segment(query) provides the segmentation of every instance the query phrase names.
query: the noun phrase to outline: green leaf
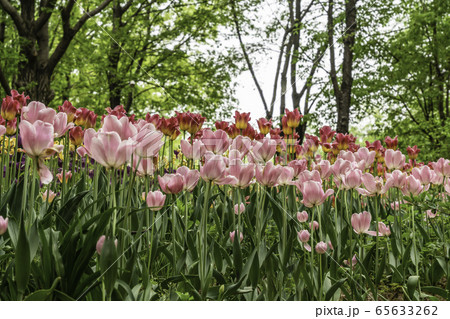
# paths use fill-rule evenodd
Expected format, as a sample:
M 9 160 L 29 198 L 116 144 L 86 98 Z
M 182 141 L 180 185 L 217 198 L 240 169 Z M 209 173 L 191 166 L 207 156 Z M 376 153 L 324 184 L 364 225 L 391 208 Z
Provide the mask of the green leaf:
M 105 239 L 103 247 L 101 252 L 100 259 L 100 266 L 107 296 L 110 297 L 114 288 L 117 276 L 118 264 L 118 260 L 117 249 L 113 238 L 109 237 Z
M 28 284 L 30 273 L 31 264 L 30 251 L 30 247 L 27 235 L 26 236 L 24 222 L 22 218 L 20 222 L 20 227 L 15 254 L 15 271 L 17 288 L 19 295 L 23 295 Z
M 61 279 L 62 278 L 58 277 L 54 281 L 50 289 L 44 289 L 38 290 L 27 296 L 24 300 L 27 301 L 44 301 L 49 300 L 51 296 L 57 285 Z
M 326 293 L 325 299 L 326 301 L 331 300 L 331 299 L 335 293 L 342 285 L 347 279 L 346 278 L 342 278 L 337 281 L 330 287 Z

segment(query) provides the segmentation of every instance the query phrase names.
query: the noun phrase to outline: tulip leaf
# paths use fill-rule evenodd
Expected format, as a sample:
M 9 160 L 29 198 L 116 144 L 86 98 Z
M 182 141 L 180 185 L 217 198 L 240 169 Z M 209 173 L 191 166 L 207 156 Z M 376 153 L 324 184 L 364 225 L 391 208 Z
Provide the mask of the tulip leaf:
M 331 300 L 336 291 L 341 287 L 344 282 L 346 282 L 347 279 L 346 278 L 342 278 L 338 280 L 327 290 L 325 298 L 326 301 Z
M 100 257 L 100 266 L 102 273 L 101 275 L 104 282 L 106 293 L 108 297 L 110 297 L 114 288 L 116 282 L 118 266 L 118 258 L 117 249 L 113 238 L 109 237 L 105 239 L 102 249 Z
M 60 281 L 62 279 L 59 277 L 54 280 L 54 281 L 51 287 L 52 288 L 38 290 L 27 296 L 24 300 L 25 301 L 44 301 L 49 300 L 53 292 Z
M 30 247 L 28 238 L 26 234 L 25 229 L 24 221 L 22 218 L 20 221 L 20 227 L 19 234 L 15 251 L 15 268 L 16 280 L 17 288 L 19 295 L 23 295 L 28 284 L 30 273 L 31 264 L 30 251 Z

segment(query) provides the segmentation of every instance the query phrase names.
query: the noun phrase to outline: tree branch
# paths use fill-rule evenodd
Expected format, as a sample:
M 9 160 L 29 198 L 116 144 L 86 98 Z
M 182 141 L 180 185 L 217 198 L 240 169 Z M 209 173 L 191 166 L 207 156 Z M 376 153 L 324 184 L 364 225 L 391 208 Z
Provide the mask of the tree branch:
M 17 29 L 20 36 L 25 36 L 29 32 L 28 31 L 25 27 L 24 21 L 23 20 L 19 13 L 11 4 L 8 0 L 0 0 L 0 4 L 7 13 L 9 14 L 13 21 Z
M 34 28 L 34 32 L 38 32 L 48 21 L 52 14 L 52 11 L 55 7 L 57 0 L 50 0 L 41 7 L 41 12 L 39 18 L 35 21 Z
M 75 35 L 81 28 L 88 19 L 94 16 L 107 7 L 113 0 L 106 0 L 101 3 L 98 7 L 93 10 L 89 12 L 85 12 L 75 25 L 71 29 L 70 24 L 70 11 L 72 10 L 74 2 L 75 1 L 71 0 L 66 7 L 61 14 L 63 19 L 63 25 L 64 35 L 53 53 L 50 57 L 47 66 L 46 71 L 50 74 L 52 74 L 54 69 L 68 48 L 72 40 Z
M 269 111 L 263 92 L 257 79 L 251 62 L 242 39 L 241 33 L 238 21 L 234 0 L 231 0 L 232 11 L 234 23 L 235 25 L 236 31 L 240 44 L 244 57 L 248 67 L 258 91 L 264 107 L 267 116 L 268 114 L 269 116 Z

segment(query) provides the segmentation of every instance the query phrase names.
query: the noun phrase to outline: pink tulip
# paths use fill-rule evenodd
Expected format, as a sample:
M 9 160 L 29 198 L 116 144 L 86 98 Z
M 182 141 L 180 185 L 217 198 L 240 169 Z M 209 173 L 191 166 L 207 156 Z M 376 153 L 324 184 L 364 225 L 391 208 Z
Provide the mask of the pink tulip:
M 51 108 L 47 108 L 43 103 L 32 101 L 26 106 L 22 108 L 22 120 L 26 120 L 32 124 L 37 121 L 40 120 L 47 123 L 53 124 L 56 115 L 56 111 Z M 20 128 L 20 123 L 19 126 Z
M 309 226 L 309 228 L 315 231 L 319 229 L 319 223 L 317 221 L 313 221 L 312 224 L 310 221 Z
M 405 164 L 405 155 L 402 154 L 401 151 L 395 151 L 392 149 L 387 149 L 385 153 L 385 160 L 386 166 L 389 170 L 398 169 L 402 169 Z
M 71 177 L 72 179 L 72 172 L 68 171 L 69 172 L 66 172 L 64 181 L 65 181 L 66 184 L 68 182 Z M 56 176 L 60 182 L 61 183 L 63 183 L 63 173 L 61 172 L 62 173 L 58 173 Z
M 294 160 L 289 162 L 288 165 L 288 166 L 293 168 L 294 170 L 294 178 L 298 178 L 296 177 L 302 172 L 307 169 L 307 161 L 304 159 L 300 160 Z
M 227 175 L 227 169 L 225 161 L 225 158 L 220 155 L 213 155 L 205 154 L 205 164 L 201 167 L 200 171 L 200 175 L 203 180 L 213 182 L 219 185 L 226 184 L 230 184 L 234 185 L 238 182 L 236 178 L 232 176 Z
M 233 231 L 229 233 L 230 239 L 232 243 L 234 243 L 235 233 L 237 231 Z M 240 242 L 242 242 L 243 238 L 243 233 L 238 231 L 240 239 Z
M 206 151 L 206 149 L 202 141 L 198 140 L 194 140 L 193 144 L 192 144 L 185 140 L 181 140 L 180 144 L 181 146 L 181 150 L 185 157 L 192 160 L 200 160 L 204 155 Z
M 308 219 L 308 213 L 305 211 L 301 212 L 297 212 L 297 220 L 301 223 L 303 223 L 307 221 Z
M 391 186 L 389 187 L 403 188 L 403 187 L 406 183 L 407 174 L 402 172 L 398 170 L 395 170 L 391 173 L 386 173 L 386 184 L 388 184 Z
M 314 181 L 306 181 L 301 185 L 297 186 L 303 194 L 303 198 L 302 202 L 305 206 L 310 207 L 318 206 L 324 203 L 327 198 L 335 192 L 331 188 L 324 193 L 321 183 Z
M 245 188 L 249 186 L 252 182 L 253 178 L 255 175 L 255 164 L 243 164 L 242 160 L 238 159 L 234 159 L 230 161 L 228 172 L 229 176 L 235 176 L 237 183 L 232 186 L 241 188 Z
M 42 193 L 42 197 L 43 201 L 47 202 L 48 200 L 48 203 L 51 203 L 57 195 L 57 194 L 52 191 L 48 189 L 46 192 Z
M 318 243 L 317 242 L 315 249 L 318 254 L 324 254 L 326 253 L 328 248 L 326 243 L 322 241 Z
M 286 166 L 282 167 L 280 174 L 278 177 L 277 184 L 281 186 L 290 185 L 292 181 L 294 174 L 294 169 L 290 167 Z
M 401 190 L 404 196 L 416 196 L 423 192 L 423 191 L 427 191 L 429 187 L 429 185 L 425 186 L 421 185 L 420 181 L 413 176 L 411 175 L 406 178 L 406 182 L 404 186 Z
M 210 129 L 205 129 L 202 136 L 201 140 L 205 146 L 207 150 L 217 154 L 221 155 L 227 151 L 230 145 L 230 140 L 226 132 L 222 130 L 218 130 L 214 132 Z
M 0 216 L 0 236 L 4 234 L 5 233 L 6 233 L 8 226 L 8 218 L 4 219 L 3 216 Z
M 268 162 L 265 166 L 257 166 L 255 175 L 258 182 L 264 186 L 272 187 L 277 185 L 278 178 L 281 173 L 282 169 L 281 165 L 274 166 L 272 162 Z
M 25 152 L 30 156 L 38 159 L 38 169 L 41 181 L 44 185 L 52 182 L 53 176 L 49 169 L 45 166 L 43 161 L 44 159 L 62 151 L 63 147 L 62 145 L 54 145 L 54 132 L 52 124 L 38 120 L 32 124 L 26 120 L 22 120 L 19 125 L 20 136 L 22 141 L 22 145 Z
M 163 193 L 159 191 L 148 192 L 146 199 L 147 206 L 151 208 L 149 209 L 153 211 L 158 211 L 162 209 L 164 205 L 166 197 L 166 195 L 163 195 Z
M 142 159 L 156 157 L 159 155 L 159 152 L 164 143 L 163 139 L 163 133 L 159 131 L 151 130 L 147 128 L 143 128 L 145 129 L 140 130 L 136 135 L 132 137 L 134 148 L 134 153 L 139 157 L 144 158 Z M 125 118 L 124 116 L 120 119 Z
M 350 151 L 342 150 L 341 150 L 338 155 L 338 158 L 351 162 L 355 162 L 356 160 L 354 153 Z
M 0 125 L 0 137 L 4 135 L 6 132 L 6 127 L 4 125 Z
M 54 126 L 54 130 L 55 138 L 58 138 L 64 136 L 66 132 L 74 126 L 74 124 L 72 123 L 68 123 L 67 117 L 67 113 L 58 113 L 54 119 L 53 126 Z
M 265 163 L 271 160 L 275 154 L 276 152 L 277 142 L 274 140 L 266 137 L 261 141 L 255 141 L 250 154 L 254 162 L 259 163 Z
M 428 218 L 433 219 L 437 216 L 437 212 L 435 213 L 434 214 L 430 208 L 429 210 L 428 210 L 425 212 Z
M 234 209 L 235 214 L 238 215 L 244 212 L 245 211 L 245 207 L 244 203 L 239 204 L 235 204 Z
M 360 234 L 366 233 L 372 236 L 377 236 L 376 232 L 372 231 L 369 231 L 370 226 L 372 217 L 370 213 L 366 211 L 363 212 L 358 214 L 355 213 L 351 215 L 351 223 L 355 233 Z
M 345 189 L 347 190 L 354 189 L 360 186 L 362 182 L 362 174 L 361 170 L 357 169 L 353 170 L 350 170 L 345 173 L 345 175 L 341 175 L 341 180 L 339 184 Z M 339 182 L 335 183 L 338 184 L 338 183 Z
M 442 158 L 440 158 L 437 162 L 433 162 L 432 165 L 434 170 L 438 176 L 450 177 L 450 160 Z
M 116 132 L 119 136 L 121 140 L 127 140 L 128 138 L 135 137 L 138 133 L 137 129 L 129 120 L 128 116 L 123 116 L 119 119 L 114 115 L 106 115 L 103 120 L 103 124 L 99 132 L 107 133 L 108 132 Z
M 352 259 L 351 261 L 352 267 L 353 269 L 357 263 L 356 254 L 355 254 Z M 345 260 L 343 261 L 346 266 L 350 266 L 350 264 L 349 260 Z
M 389 227 L 387 226 L 382 222 L 378 222 L 378 232 L 379 232 L 378 236 L 390 236 L 391 232 Z
M 130 159 L 133 148 L 133 141 L 130 139 L 122 141 L 118 133 L 116 132 L 96 132 L 94 129 L 90 128 L 85 131 L 84 138 L 84 143 L 87 154 L 101 165 L 107 168 L 119 168 L 123 165 Z
M 370 151 L 365 147 L 360 147 L 356 153 L 354 153 L 356 161 L 363 164 L 364 168 L 365 169 L 369 169 L 373 164 L 375 159 L 376 153 L 375 151 Z
M 347 171 L 351 169 L 351 162 L 340 158 L 338 158 L 331 168 L 332 171 L 334 176 L 337 177 L 341 175 L 344 175 Z
M 233 141 L 230 148 L 232 150 L 236 150 L 240 152 L 243 158 L 250 150 L 252 146 L 252 142 L 250 138 L 245 136 L 239 135 L 233 140 Z
M 183 190 L 186 191 L 191 192 L 196 186 L 199 180 L 200 176 L 200 174 L 198 170 L 191 170 L 187 167 L 185 166 L 181 166 L 183 167 L 178 168 L 176 172 L 181 175 L 182 175 L 183 179 Z
M 151 158 L 142 158 L 134 157 L 133 160 L 133 169 L 136 170 L 136 174 L 141 177 L 146 176 L 152 176 L 154 173 L 156 168 L 154 164 L 154 158 L 150 157 Z M 137 166 L 138 164 L 139 162 L 139 166 Z
M 377 176 L 378 177 L 374 177 L 371 173 L 366 173 L 362 175 L 362 181 L 364 185 L 365 189 L 361 188 L 357 188 L 357 190 L 361 195 L 366 196 L 372 196 L 377 195 L 384 194 L 389 190 L 390 186 L 387 182 L 385 186 L 382 178 Z M 390 183 L 394 182 L 390 179 Z
M 420 167 L 415 167 L 413 168 L 411 173 L 414 177 L 420 181 L 422 185 L 425 185 L 430 184 L 435 177 L 436 173 L 432 170 L 431 170 L 429 166 L 424 166 Z
M 330 162 L 327 160 L 321 160 L 319 163 L 314 166 L 314 170 L 315 170 L 319 171 L 321 180 L 325 180 L 327 179 L 332 175 L 333 171 L 332 173 Z
M 315 181 L 321 183 L 322 183 L 322 180 L 320 176 L 320 172 L 316 170 L 311 171 L 305 170 L 299 174 L 298 176 L 298 180 L 291 184 L 298 186 L 297 187 L 300 189 L 299 185 L 302 185 L 304 182 L 309 181 Z
M 306 230 L 302 230 L 298 232 L 298 239 L 303 243 L 305 243 L 309 241 L 310 237 L 310 233 Z
M 163 192 L 167 194 L 177 194 L 181 192 L 183 190 L 184 186 L 184 177 L 180 174 L 176 173 L 178 174 L 166 174 L 163 176 L 158 176 L 158 178 L 159 184 Z
M 106 240 L 106 236 L 104 235 L 102 235 L 98 240 L 96 246 L 96 250 L 99 255 L 101 255 L 101 254 L 105 240 Z M 117 247 L 118 242 L 116 238 L 114 242 L 116 247 Z
M 448 194 L 450 197 L 450 179 L 447 179 L 447 181 L 444 186 L 445 190 Z

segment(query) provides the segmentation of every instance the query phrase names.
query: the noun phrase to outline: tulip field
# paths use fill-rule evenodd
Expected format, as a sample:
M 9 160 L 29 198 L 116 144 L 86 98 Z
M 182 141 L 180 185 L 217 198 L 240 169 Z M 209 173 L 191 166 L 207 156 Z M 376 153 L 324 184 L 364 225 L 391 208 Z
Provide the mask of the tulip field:
M 329 301 L 352 300 L 449 300 L 450 159 L 441 158 L 427 164 L 420 161 L 420 145 L 398 150 L 398 137 L 356 144 L 356 136 L 334 132 L 329 126 L 322 127 L 316 136 L 307 134 L 300 140 L 297 130 L 304 120 L 298 110 L 287 111 L 278 122 L 262 118 L 252 127 L 250 113 L 235 112 L 234 121 L 210 123 L 199 114 L 186 112 L 167 118 L 152 113 L 140 119 L 126 113 L 123 107 L 107 108 L 105 114 L 98 115 L 86 108 L 75 108 L 68 100 L 56 111 L 13 90 L 1 104 L 0 138 L 2 173 L 0 177 L 0 300 L 240 300 L 316 300 Z

